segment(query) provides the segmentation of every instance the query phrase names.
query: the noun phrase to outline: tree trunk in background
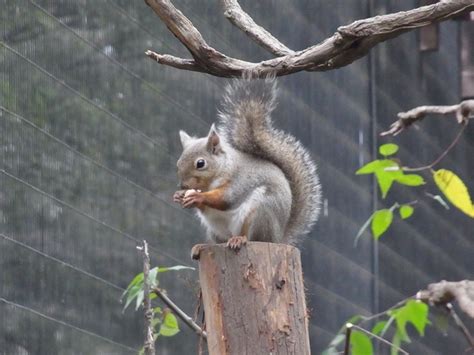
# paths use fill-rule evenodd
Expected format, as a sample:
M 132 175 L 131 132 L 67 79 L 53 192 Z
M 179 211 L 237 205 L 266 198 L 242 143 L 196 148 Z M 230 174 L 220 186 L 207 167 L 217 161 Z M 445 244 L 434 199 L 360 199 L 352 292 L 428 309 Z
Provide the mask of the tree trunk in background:
M 289 245 L 257 242 L 250 242 L 237 253 L 222 245 L 211 245 L 204 247 L 200 253 L 200 279 L 203 297 L 207 332 L 208 336 L 207 341 L 210 355 L 277 354 L 284 355 L 288 354 L 303 355 L 310 354 L 307 316 L 300 255 L 299 250 Z

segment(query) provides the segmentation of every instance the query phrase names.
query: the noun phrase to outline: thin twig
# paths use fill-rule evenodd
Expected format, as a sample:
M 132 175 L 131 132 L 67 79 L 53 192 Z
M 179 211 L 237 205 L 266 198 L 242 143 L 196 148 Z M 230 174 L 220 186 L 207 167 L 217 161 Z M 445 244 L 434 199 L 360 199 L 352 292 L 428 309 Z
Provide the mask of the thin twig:
M 409 355 L 409 353 L 405 351 L 396 345 L 385 339 L 363 328 L 356 325 L 353 325 L 353 327 L 362 332 L 366 334 L 371 336 L 371 337 L 375 338 L 381 342 L 382 342 L 392 347 L 405 354 Z
M 408 300 L 413 299 L 416 297 L 414 296 L 410 296 L 398 302 L 394 305 L 382 312 L 375 314 L 371 316 L 367 317 L 361 316 L 362 320 L 359 324 L 365 323 L 382 316 L 385 315 L 390 311 L 401 306 L 407 302 Z
M 446 309 L 462 332 L 466 338 L 471 348 L 474 349 L 474 339 L 473 337 L 464 323 L 455 311 L 452 304 L 448 302 L 445 306 Z
M 144 312 L 145 334 L 144 351 L 145 355 L 155 355 L 155 349 L 153 335 L 153 328 L 152 324 L 153 316 L 153 310 L 151 306 L 150 293 L 150 286 L 148 280 L 150 269 L 150 258 L 148 250 L 148 245 L 145 239 L 141 250 L 143 254 L 144 286 Z
M 458 104 L 447 106 L 419 106 L 405 112 L 400 112 L 397 114 L 398 120 L 391 124 L 388 130 L 381 133 L 381 136 L 391 135 L 395 136 L 401 133 L 416 122 L 424 119 L 428 115 L 446 115 L 455 114 L 456 121 L 460 124 L 463 124 L 474 117 L 474 100 L 465 100 Z
M 352 328 L 354 325 L 351 323 L 346 323 L 346 335 L 345 340 L 344 355 L 349 355 L 350 341 L 351 334 Z
M 171 309 L 172 309 L 175 314 L 187 325 L 199 335 L 203 338 L 207 340 L 207 335 L 205 331 L 201 329 L 197 323 L 195 323 L 193 319 L 189 316 L 182 310 L 166 295 L 158 288 L 154 288 L 152 291 Z
M 461 129 L 460 130 L 453 141 L 452 142 L 443 152 L 440 156 L 431 163 L 428 165 L 416 168 L 403 167 L 403 171 L 414 172 L 421 171 L 431 169 L 441 161 L 450 151 L 458 142 L 467 126 L 469 121 L 466 121 L 466 123 L 462 125 Z

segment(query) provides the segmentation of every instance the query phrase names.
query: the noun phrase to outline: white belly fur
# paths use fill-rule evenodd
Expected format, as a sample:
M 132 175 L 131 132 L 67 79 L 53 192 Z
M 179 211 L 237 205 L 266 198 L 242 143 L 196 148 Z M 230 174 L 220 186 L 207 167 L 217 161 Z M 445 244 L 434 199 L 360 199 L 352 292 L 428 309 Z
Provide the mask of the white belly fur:
M 221 239 L 226 240 L 233 236 L 241 235 L 242 227 L 246 218 L 254 208 L 258 208 L 258 204 L 264 197 L 266 190 L 265 186 L 260 186 L 254 190 L 238 208 L 232 210 L 222 211 L 210 208 L 206 208 L 205 210 L 198 213 L 202 223 L 212 232 Z

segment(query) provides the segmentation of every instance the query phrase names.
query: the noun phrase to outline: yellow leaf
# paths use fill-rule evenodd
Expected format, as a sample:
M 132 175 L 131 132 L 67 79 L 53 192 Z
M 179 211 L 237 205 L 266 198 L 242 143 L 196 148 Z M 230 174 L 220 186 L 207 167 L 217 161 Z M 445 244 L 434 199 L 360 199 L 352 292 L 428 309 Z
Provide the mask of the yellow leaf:
M 455 206 L 470 217 L 474 218 L 474 205 L 473 205 L 467 188 L 464 183 L 457 175 L 450 171 L 445 169 L 439 169 L 434 174 L 434 180 L 439 189 L 443 192 L 447 199 Z

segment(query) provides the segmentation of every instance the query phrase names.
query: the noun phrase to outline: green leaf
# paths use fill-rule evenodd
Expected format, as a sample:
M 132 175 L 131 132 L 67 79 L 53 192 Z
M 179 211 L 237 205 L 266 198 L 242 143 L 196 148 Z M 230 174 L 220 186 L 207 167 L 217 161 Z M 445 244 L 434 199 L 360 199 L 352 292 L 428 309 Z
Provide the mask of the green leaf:
M 400 346 L 401 346 L 402 339 L 399 332 L 397 331 L 394 335 L 393 339 L 392 340 L 392 344 L 395 346 L 391 346 L 391 355 L 398 355 Z
M 395 154 L 399 149 L 398 145 L 390 143 L 386 144 L 385 144 L 379 147 L 379 153 L 384 156 L 389 156 Z
M 425 184 L 423 177 L 417 174 L 400 174 L 402 175 L 396 177 L 396 181 L 399 183 L 403 185 L 410 186 L 419 186 Z
M 356 174 L 358 175 L 374 173 L 381 191 L 383 199 L 385 198 L 390 188 L 397 177 L 403 175 L 403 173 L 399 166 L 395 161 L 388 159 L 381 160 L 375 160 L 367 164 L 358 170 L 357 170 Z
M 409 300 L 405 305 L 397 309 L 390 311 L 390 314 L 395 317 L 398 332 L 399 332 L 402 341 L 410 341 L 407 333 L 406 328 L 407 323 L 411 323 L 416 329 L 421 336 L 423 336 L 426 325 L 429 324 L 428 313 L 429 308 L 425 303 L 418 301 L 413 300 Z
M 372 331 L 371 332 L 376 335 L 379 335 L 384 329 L 388 322 L 386 321 L 380 321 L 376 323 L 372 329 Z
M 374 173 L 381 170 L 383 171 L 388 168 L 393 168 L 398 167 L 398 164 L 392 160 L 388 159 L 380 159 L 382 160 L 377 159 L 368 163 L 356 171 L 356 175 L 360 175 Z
M 144 277 L 143 273 L 138 273 L 140 274 L 137 274 L 127 287 L 125 291 L 123 292 L 122 297 L 123 298 L 129 291 L 132 288 L 136 285 L 140 283 L 143 283 L 143 277 Z
M 393 218 L 393 213 L 391 210 L 387 209 L 381 209 L 383 210 L 378 210 L 374 213 L 371 225 L 372 232 L 374 236 L 375 239 L 379 239 L 382 234 L 388 229 L 392 222 Z
M 354 247 L 356 247 L 360 238 L 363 234 L 365 231 L 369 226 L 373 218 L 373 213 L 366 221 L 362 227 L 359 230 L 354 240 Z
M 354 355 L 372 355 L 373 353 L 373 348 L 372 343 L 369 337 L 365 334 L 359 331 L 354 330 L 351 332 L 350 341 L 352 351 L 351 354 Z
M 148 276 L 148 283 L 150 288 L 157 287 L 158 285 L 157 275 L 159 271 L 159 268 L 157 267 L 150 269 Z
M 162 312 L 162 311 L 161 307 L 155 307 L 154 309 L 153 307 L 153 312 L 157 314 L 161 314 Z
M 125 305 L 123 309 L 124 312 L 125 310 L 135 298 L 137 296 L 141 289 L 141 285 L 136 285 L 129 289 L 128 291 Z
M 379 169 L 382 167 L 382 160 L 375 160 L 368 163 L 356 171 L 356 175 L 360 175 L 374 173 Z
M 165 336 L 170 337 L 168 336 L 173 336 L 179 332 L 179 330 L 178 323 L 176 317 L 171 313 L 169 312 L 165 314 L 163 321 L 160 328 L 159 335 Z
M 386 197 L 395 179 L 392 173 L 390 172 L 386 172 L 383 171 L 375 173 L 375 175 L 382 195 L 382 199 Z
M 144 293 L 143 288 L 140 288 L 139 292 L 137 294 L 136 301 L 136 305 L 135 310 L 139 310 L 138 309 L 141 305 L 143 301 L 144 297 Z
M 167 267 L 159 267 L 158 270 L 159 273 L 170 271 L 177 271 L 187 269 L 191 270 L 195 270 L 195 268 L 181 265 L 175 265 L 177 266 Z
M 408 205 L 402 205 L 399 210 L 400 216 L 402 219 L 406 219 L 410 217 L 414 212 L 414 208 L 412 206 Z

